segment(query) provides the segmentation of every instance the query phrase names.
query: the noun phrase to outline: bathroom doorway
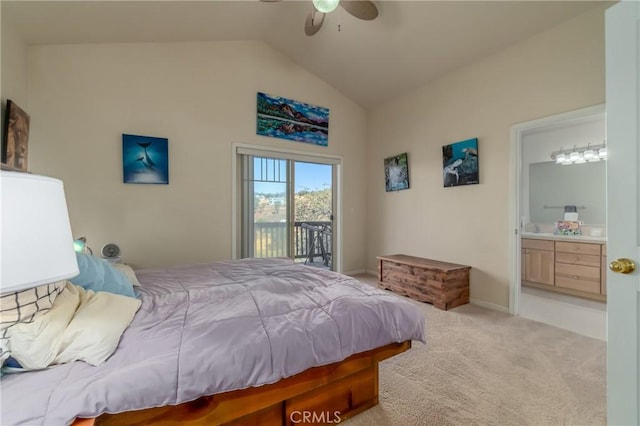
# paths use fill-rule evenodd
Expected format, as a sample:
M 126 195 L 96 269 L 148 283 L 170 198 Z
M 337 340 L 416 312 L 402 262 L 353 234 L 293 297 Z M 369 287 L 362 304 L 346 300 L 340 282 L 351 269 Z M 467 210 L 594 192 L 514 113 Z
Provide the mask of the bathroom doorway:
M 512 216 L 510 294 L 510 313 L 603 340 L 606 338 L 606 288 L 602 271 L 602 261 L 606 252 L 606 160 L 605 121 L 604 105 L 598 105 L 512 126 Z M 588 256 L 576 256 L 566 251 L 590 249 Z M 573 155 L 573 161 L 565 166 L 561 164 L 563 155 L 567 161 Z M 598 154 L 601 147 L 603 156 L 596 159 L 590 156 Z M 564 229 L 565 225 L 574 229 Z

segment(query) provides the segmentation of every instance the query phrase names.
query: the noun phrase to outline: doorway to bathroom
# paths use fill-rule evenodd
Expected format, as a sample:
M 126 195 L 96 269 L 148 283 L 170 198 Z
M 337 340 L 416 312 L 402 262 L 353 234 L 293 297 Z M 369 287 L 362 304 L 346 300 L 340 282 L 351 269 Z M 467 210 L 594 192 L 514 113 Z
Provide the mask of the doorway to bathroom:
M 510 301 L 510 313 L 602 340 L 606 340 L 606 282 L 604 270 L 606 259 L 606 154 L 604 104 L 515 125 L 512 129 L 512 215 Z

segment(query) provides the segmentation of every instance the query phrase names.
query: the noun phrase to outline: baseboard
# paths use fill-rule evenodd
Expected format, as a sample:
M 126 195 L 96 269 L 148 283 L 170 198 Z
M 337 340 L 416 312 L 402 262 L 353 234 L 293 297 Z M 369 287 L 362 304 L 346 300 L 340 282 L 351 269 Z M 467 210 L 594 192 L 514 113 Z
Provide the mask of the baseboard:
M 489 309 L 498 311 L 503 312 L 509 314 L 509 308 L 504 306 L 485 301 L 472 298 L 470 300 L 471 305 L 472 304 Z
M 344 275 L 348 275 L 350 276 L 355 275 L 369 273 L 364 269 L 360 269 L 358 270 L 354 270 L 343 272 Z
M 378 271 L 376 270 L 366 270 L 365 273 L 371 275 L 376 276 L 378 275 Z

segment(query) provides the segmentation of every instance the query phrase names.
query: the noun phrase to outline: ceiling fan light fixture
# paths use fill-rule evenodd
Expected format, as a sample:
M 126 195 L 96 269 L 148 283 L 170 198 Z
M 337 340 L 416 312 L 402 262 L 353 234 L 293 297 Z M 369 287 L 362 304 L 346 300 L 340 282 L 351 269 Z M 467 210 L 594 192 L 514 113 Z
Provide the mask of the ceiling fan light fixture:
M 338 5 L 340 0 L 313 0 L 314 7 L 320 12 L 325 13 L 329 13 L 333 11 L 337 8 Z

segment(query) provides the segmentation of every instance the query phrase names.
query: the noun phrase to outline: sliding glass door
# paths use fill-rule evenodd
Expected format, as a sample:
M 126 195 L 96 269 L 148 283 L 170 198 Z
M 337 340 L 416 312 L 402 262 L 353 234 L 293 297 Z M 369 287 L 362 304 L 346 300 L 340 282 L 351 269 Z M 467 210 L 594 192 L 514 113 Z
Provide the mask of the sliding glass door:
M 280 158 L 273 156 L 241 155 L 241 257 L 274 257 L 287 256 L 307 265 L 333 269 L 334 239 L 333 215 L 335 194 L 334 185 L 335 165 L 309 161 L 299 161 L 294 158 Z
M 332 255 L 334 251 L 333 244 L 333 165 L 295 161 L 293 166 L 295 181 L 294 208 L 292 209 L 294 220 L 294 236 L 293 241 L 295 250 L 294 255 L 296 261 L 303 262 L 308 265 L 324 267 L 333 269 Z

